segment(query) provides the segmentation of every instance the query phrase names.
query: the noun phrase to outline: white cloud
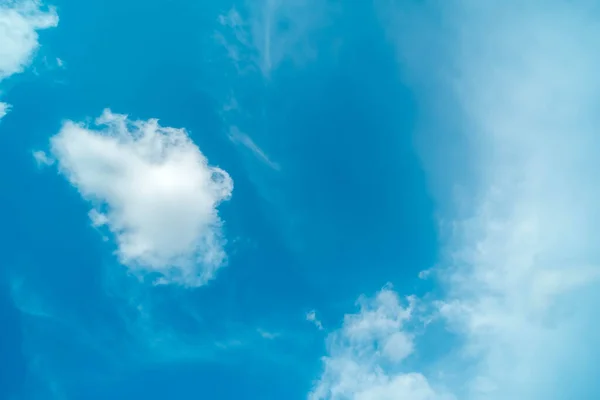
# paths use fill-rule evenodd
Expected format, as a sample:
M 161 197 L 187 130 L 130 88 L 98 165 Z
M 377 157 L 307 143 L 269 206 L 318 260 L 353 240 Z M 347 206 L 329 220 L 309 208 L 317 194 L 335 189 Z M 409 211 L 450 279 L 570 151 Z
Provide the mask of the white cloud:
M 263 162 L 266 165 L 274 170 L 279 170 L 280 166 L 276 163 L 272 161 L 264 151 L 246 134 L 240 131 L 238 127 L 232 126 L 230 129 L 229 137 L 232 142 L 243 145 L 247 149 L 257 158 Z
M 264 330 L 259 328 L 258 330 L 257 328 L 257 333 L 263 338 L 267 340 L 273 340 L 279 337 L 280 335 L 279 333 L 275 333 Z
M 321 321 L 317 318 L 316 311 L 312 310 L 306 314 L 306 320 L 314 324 L 319 330 L 323 330 L 323 326 Z
M 238 66 L 241 70 L 258 68 L 265 78 L 269 78 L 272 71 L 285 61 L 289 61 L 299 64 L 316 56 L 316 51 L 311 40 L 311 33 L 324 22 L 326 7 L 324 2 L 311 0 L 260 0 L 258 1 L 248 1 L 245 8 L 241 9 L 233 8 L 226 14 L 219 17 L 219 21 L 223 28 L 216 36 L 226 48 L 230 57 Z
M 117 254 L 121 262 L 134 270 L 162 274 L 161 282 L 173 282 L 193 286 L 205 284 L 226 261 L 221 230 L 221 223 L 216 207 L 231 196 L 233 183 L 229 175 L 220 168 L 209 166 L 207 160 L 183 129 L 161 127 L 156 120 L 142 121 L 129 121 L 126 116 L 114 114 L 107 110 L 96 122 L 97 127 L 92 128 L 70 121 L 66 122 L 58 134 L 51 139 L 51 151 L 62 173 L 93 206 L 90 216 L 95 226 L 107 226 L 114 236 L 118 245 Z
M 453 397 L 437 391 L 432 387 L 424 375 L 407 370 L 403 362 L 413 351 L 413 335 L 408 331 L 406 326 L 413 316 L 414 306 L 414 299 L 409 298 L 407 307 L 402 306 L 398 295 L 390 288 L 384 288 L 373 298 L 361 297 L 358 302 L 360 309 L 359 313 L 346 315 L 342 327 L 328 336 L 327 343 L 328 354 L 323 359 L 324 368 L 322 376 L 309 396 L 310 400 L 394 400 L 398 399 L 417 400 L 449 400 Z
M 54 164 L 55 160 L 50 157 L 43 151 L 34 151 L 32 154 L 37 165 L 40 167 L 50 166 Z
M 330 3 L 317 0 L 249 0 L 242 2 L 218 17 L 219 27 L 215 30 L 214 38 L 218 46 L 223 47 L 232 66 L 226 70 L 228 88 L 220 92 L 229 92 L 229 98 L 223 100 L 223 119 L 230 128 L 227 133 L 231 141 L 243 150 L 247 150 L 265 165 L 274 170 L 280 170 L 280 165 L 272 160 L 259 144 L 264 145 L 269 138 L 267 100 L 274 73 L 285 65 L 299 66 L 315 59 L 318 53 L 315 37 L 320 29 L 327 26 L 329 15 L 333 10 Z M 249 85 L 256 87 L 253 97 L 239 96 L 242 92 L 246 92 Z M 334 40 L 325 40 L 320 43 L 330 43 Z M 232 71 L 237 79 L 231 80 Z
M 0 102 L 0 119 L 1 119 L 8 114 L 7 113 L 10 111 L 11 106 L 9 104 L 2 102 Z
M 598 301 L 600 262 L 597 240 L 600 236 L 600 192 L 595 174 L 600 167 L 600 144 L 598 108 L 600 101 L 600 77 L 596 70 L 599 58 L 595 49 L 600 38 L 598 15 L 587 1 L 509 2 L 474 2 L 463 0 L 442 3 L 431 9 L 398 6 L 395 22 L 390 25 L 391 36 L 397 40 L 403 65 L 429 113 L 428 120 L 436 123 L 424 126 L 429 134 L 424 156 L 432 173 L 434 183 L 447 189 L 436 188 L 442 208 L 452 211 L 444 215 L 450 229 L 446 244 L 445 284 L 449 293 L 440 310 L 451 328 L 465 340 L 461 361 L 470 365 L 463 373 L 465 399 L 500 400 L 510 398 L 532 399 L 597 398 L 598 392 L 592 392 L 595 371 L 592 367 L 600 340 L 587 332 L 597 330 L 599 312 L 591 305 Z M 458 207 L 447 188 L 462 178 L 470 198 L 465 208 Z M 435 148 L 447 135 L 464 161 L 456 164 L 448 149 Z
M 249 0 L 237 5 L 226 13 L 218 17 L 219 26 L 214 35 L 217 44 L 223 47 L 234 71 L 229 71 L 226 81 L 232 86 L 222 92 L 230 92 L 230 98 L 224 99 L 223 118 L 226 124 L 230 126 L 227 133 L 232 142 L 251 154 L 265 165 L 276 171 L 280 170 L 280 165 L 272 160 L 259 144 L 264 144 L 269 138 L 266 104 L 266 96 L 272 83 L 272 74 L 284 65 L 290 64 L 296 66 L 301 65 L 315 58 L 317 54 L 314 37 L 319 28 L 326 26 L 326 19 L 331 9 L 327 2 L 316 0 Z M 246 92 L 249 85 L 256 86 L 253 97 L 239 96 L 241 92 Z M 231 72 L 238 78 L 231 80 Z M 245 88 L 240 91 L 238 87 Z
M 38 39 L 38 30 L 56 27 L 58 23 L 58 17 L 54 9 L 43 11 L 39 2 L 34 0 L 18 0 L 16 1 L 3 2 L 0 6 L 0 48 L 0 81 L 14 74 L 22 72 L 29 63 L 33 54 L 39 46 Z
M 39 46 L 38 39 L 38 30 L 56 27 L 58 23 L 58 17 L 54 9 L 43 11 L 39 2 L 35 0 L 16 0 L 0 3 L 0 82 L 5 79 L 15 74 L 22 72 L 30 62 L 34 53 Z M 10 111 L 11 106 L 4 102 L 0 102 L 0 120 Z

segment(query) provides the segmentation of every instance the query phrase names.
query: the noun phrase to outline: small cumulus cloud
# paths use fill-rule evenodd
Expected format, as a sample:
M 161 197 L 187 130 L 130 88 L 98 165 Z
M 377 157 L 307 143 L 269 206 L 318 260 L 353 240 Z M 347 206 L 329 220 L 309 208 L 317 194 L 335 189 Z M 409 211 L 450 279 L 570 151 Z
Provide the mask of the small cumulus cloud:
M 323 330 L 324 329 L 322 323 L 317 317 L 316 312 L 315 310 L 310 310 L 306 315 L 306 320 L 314 324 L 319 330 Z
M 42 168 L 43 167 L 50 166 L 54 164 L 55 160 L 47 155 L 46 152 L 37 150 L 39 151 L 33 151 L 32 155 L 38 167 Z
M 192 141 L 185 130 L 159 126 L 158 120 L 132 121 L 124 115 L 118 115 L 106 110 L 92 128 L 68 120 L 50 142 L 51 155 L 56 160 L 59 170 L 93 207 L 90 217 L 94 226 L 106 226 L 115 237 L 119 261 L 134 271 L 160 274 L 159 283 L 177 283 L 188 286 L 205 285 L 226 261 L 222 224 L 217 208 L 221 202 L 230 199 L 234 183 L 225 170 L 209 165 L 206 158 Z

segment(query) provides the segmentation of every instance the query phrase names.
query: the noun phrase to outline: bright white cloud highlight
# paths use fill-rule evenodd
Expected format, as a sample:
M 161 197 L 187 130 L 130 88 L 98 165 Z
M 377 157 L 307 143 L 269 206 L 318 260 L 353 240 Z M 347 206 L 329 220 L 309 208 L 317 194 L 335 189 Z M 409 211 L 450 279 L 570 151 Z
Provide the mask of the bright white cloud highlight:
M 33 54 L 39 46 L 37 31 L 58 26 L 58 17 L 54 9 L 43 11 L 39 2 L 34 0 L 17 0 L 15 1 L 4 1 L 0 5 L 0 81 L 14 74 L 22 72 L 31 60 Z
M 309 396 L 309 400 L 394 400 L 398 399 L 417 400 L 449 400 L 453 397 L 435 391 L 424 375 L 407 370 L 403 362 L 414 351 L 413 336 L 406 327 L 413 316 L 414 308 L 414 298 L 407 299 L 407 305 L 403 306 L 397 294 L 390 288 L 385 288 L 373 298 L 361 297 L 358 302 L 360 309 L 359 313 L 346 315 L 342 327 L 328 336 L 327 341 L 328 354 L 323 359 L 324 371 L 314 390 Z
M 160 274 L 162 283 L 173 282 L 193 286 L 205 284 L 226 261 L 221 230 L 222 223 L 218 215 L 217 206 L 231 196 L 233 185 L 232 179 L 224 170 L 209 165 L 207 160 L 183 129 L 161 127 L 156 120 L 142 121 L 129 121 L 125 115 L 114 114 L 107 110 L 96 122 L 96 127 L 91 128 L 71 121 L 66 122 L 58 134 L 51 139 L 51 153 L 58 163 L 60 171 L 94 207 L 90 213 L 94 226 L 106 226 L 113 233 L 118 247 L 117 254 L 121 262 L 135 270 Z

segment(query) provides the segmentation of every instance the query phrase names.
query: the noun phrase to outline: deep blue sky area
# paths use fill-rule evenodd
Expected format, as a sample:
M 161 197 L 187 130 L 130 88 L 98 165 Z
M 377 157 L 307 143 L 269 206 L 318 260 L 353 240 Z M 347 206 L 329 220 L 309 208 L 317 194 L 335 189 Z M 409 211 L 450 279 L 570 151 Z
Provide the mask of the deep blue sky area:
M 297 64 L 285 59 L 268 79 L 256 70 L 238 74 L 222 45 L 214 37 L 219 30 L 218 18 L 235 4 L 186 1 L 120 1 L 89 2 L 53 0 L 60 18 L 59 28 L 40 32 L 41 46 L 33 63 L 38 75 L 29 70 L 10 79 L 4 100 L 13 106 L 1 125 L 0 151 L 2 262 L 0 398 L 131 399 L 191 398 L 303 399 L 319 374 L 325 334 L 304 317 L 314 308 L 326 329 L 335 329 L 361 293 L 373 293 L 389 282 L 408 292 L 419 292 L 418 272 L 431 266 L 437 254 L 432 207 L 418 159 L 413 150 L 413 100 L 409 91 L 400 84 L 393 51 L 374 13 L 366 4 L 341 13 L 323 29 L 323 38 L 310 44 L 322 56 Z M 208 286 L 192 289 L 155 287 L 131 279 L 113 256 L 114 241 L 103 242 L 101 234 L 88 224 L 89 205 L 56 171 L 37 167 L 31 153 L 46 148 L 65 120 L 90 122 L 106 108 L 139 119 L 159 118 L 161 125 L 186 129 L 210 163 L 228 171 L 235 183 L 232 199 L 220 206 L 230 261 Z M 221 113 L 232 92 L 249 111 L 243 118 L 243 129 L 280 168 L 272 170 L 227 137 L 232 121 Z M 64 60 L 64 68 L 45 68 L 42 58 Z M 139 303 L 149 312 L 145 319 L 135 312 Z M 260 331 L 278 335 L 274 339 L 262 338 Z

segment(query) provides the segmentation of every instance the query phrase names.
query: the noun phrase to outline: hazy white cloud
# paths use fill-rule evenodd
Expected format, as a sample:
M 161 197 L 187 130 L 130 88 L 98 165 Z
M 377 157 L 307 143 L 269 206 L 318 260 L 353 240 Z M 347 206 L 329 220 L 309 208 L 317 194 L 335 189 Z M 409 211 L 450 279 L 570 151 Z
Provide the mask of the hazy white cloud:
M 32 154 L 35 161 L 38 166 L 38 167 L 42 167 L 49 166 L 54 164 L 55 160 L 50 157 L 43 151 L 34 151 Z
M 399 399 L 422 400 L 449 400 L 453 398 L 433 389 L 424 375 L 407 370 L 403 361 L 413 353 L 413 336 L 406 327 L 413 316 L 414 306 L 414 299 L 410 298 L 406 301 L 407 305 L 403 306 L 397 294 L 390 288 L 384 288 L 373 298 L 361 297 L 358 302 L 360 309 L 359 313 L 346 315 L 342 327 L 328 336 L 327 341 L 328 354 L 323 359 L 323 373 L 309 397 L 312 400 L 392 400 Z
M 420 134 L 429 139 L 423 154 L 435 185 L 444 187 L 439 202 L 444 212 L 446 258 L 441 271 L 448 296 L 440 305 L 448 326 L 466 340 L 459 362 L 468 364 L 461 376 L 465 387 L 455 388 L 466 399 L 500 400 L 509 398 L 536 399 L 593 398 L 594 363 L 600 341 L 588 332 L 598 330 L 598 310 L 591 305 L 598 301 L 600 262 L 597 240 L 600 236 L 600 194 L 595 173 L 600 167 L 600 144 L 598 108 L 600 101 L 600 77 L 596 70 L 599 58 L 595 49 L 600 38 L 600 18 L 588 1 L 508 2 L 477 2 L 461 0 L 439 3 L 435 7 L 396 5 L 390 25 L 390 37 L 397 41 L 402 66 L 430 117 Z M 451 148 L 435 148 L 445 140 L 455 143 L 454 150 L 465 160 L 455 164 Z M 459 181 L 468 200 L 450 197 Z
M 38 30 L 56 27 L 58 23 L 58 17 L 54 9 L 43 10 L 40 3 L 35 0 L 17 0 L 15 1 L 1 2 L 0 7 L 0 49 L 0 81 L 14 74 L 22 72 L 31 60 L 33 54 L 39 46 L 38 39 Z
M 263 338 L 269 340 L 273 340 L 279 337 L 281 335 L 278 333 L 270 332 L 266 330 L 262 329 L 258 328 L 260 329 L 257 329 L 257 333 Z
M 1 119 L 9 112 L 11 107 L 9 104 L 2 102 L 0 102 L 0 119 Z
M 251 152 L 254 156 L 260 160 L 266 165 L 271 168 L 275 170 L 279 170 L 280 166 L 276 163 L 272 161 L 264 151 L 246 134 L 239 130 L 239 128 L 232 126 L 230 130 L 229 137 L 231 141 L 237 144 L 241 144 L 245 148 Z
M 265 165 L 276 171 L 280 170 L 280 165 L 273 160 L 264 149 L 269 136 L 265 103 L 266 95 L 272 82 L 273 73 L 286 64 L 297 66 L 315 58 L 317 54 L 315 35 L 325 25 L 331 9 L 329 3 L 317 0 L 249 0 L 237 5 L 226 13 L 218 17 L 219 26 L 214 35 L 218 45 L 223 47 L 233 67 L 233 73 L 237 79 L 232 80 L 228 73 L 227 81 L 233 85 L 228 89 L 231 97 L 224 100 L 223 119 L 229 128 L 227 133 L 231 141 L 243 151 L 249 153 Z M 250 98 L 239 97 L 238 84 L 247 90 L 248 85 L 255 86 L 254 95 Z
M 107 110 L 96 121 L 96 127 L 89 127 L 70 121 L 66 122 L 58 134 L 51 139 L 51 153 L 58 163 L 60 171 L 93 206 L 90 217 L 94 226 L 106 226 L 113 234 L 118 247 L 117 254 L 121 262 L 134 270 L 161 274 L 160 283 L 174 282 L 192 286 L 205 284 L 226 261 L 226 257 L 217 206 L 232 195 L 233 181 L 224 170 L 209 165 L 207 160 L 183 129 L 161 127 L 156 120 L 142 121 L 129 121 L 125 115 L 114 114 Z
M 321 321 L 317 318 L 316 311 L 314 310 L 310 310 L 306 315 L 306 320 L 314 324 L 319 330 L 323 330 L 323 326 Z
M 229 56 L 238 66 L 241 71 L 248 69 L 258 68 L 264 77 L 268 78 L 273 70 L 286 60 L 296 63 L 303 63 L 317 54 L 312 42 L 312 34 L 316 28 L 323 24 L 326 13 L 326 2 L 311 0 L 260 0 L 246 2 L 246 8 L 233 8 L 227 13 L 219 17 L 219 22 L 223 28 L 217 34 L 217 38 L 226 48 Z

